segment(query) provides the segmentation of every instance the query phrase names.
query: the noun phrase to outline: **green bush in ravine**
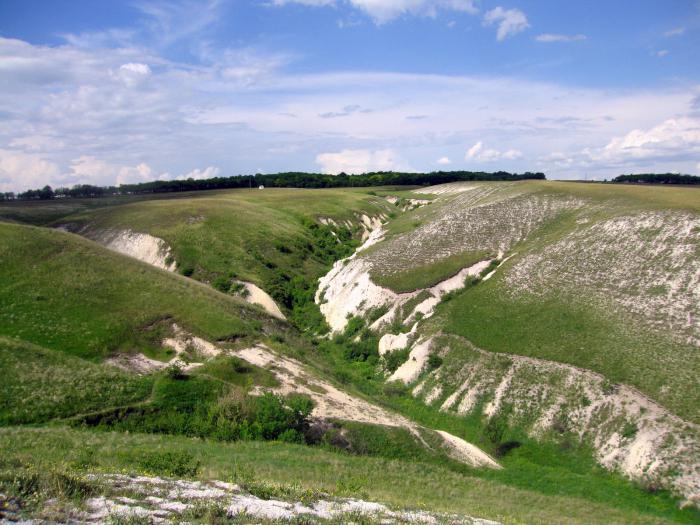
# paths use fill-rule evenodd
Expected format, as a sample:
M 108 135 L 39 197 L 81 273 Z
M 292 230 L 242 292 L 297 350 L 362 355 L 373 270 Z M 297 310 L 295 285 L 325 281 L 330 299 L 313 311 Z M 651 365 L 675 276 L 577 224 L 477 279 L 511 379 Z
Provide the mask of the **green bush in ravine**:
M 248 395 L 240 388 L 227 388 L 224 383 L 201 376 L 176 376 L 166 373 L 155 382 L 152 402 L 146 405 L 115 409 L 84 417 L 75 421 L 73 425 L 85 425 L 107 430 L 183 435 L 195 437 L 210 438 L 223 441 L 233 441 L 241 439 L 278 440 L 303 443 L 305 434 L 309 426 L 309 418 L 314 403 L 307 397 L 295 395 L 284 397 L 269 393 L 259 396 Z

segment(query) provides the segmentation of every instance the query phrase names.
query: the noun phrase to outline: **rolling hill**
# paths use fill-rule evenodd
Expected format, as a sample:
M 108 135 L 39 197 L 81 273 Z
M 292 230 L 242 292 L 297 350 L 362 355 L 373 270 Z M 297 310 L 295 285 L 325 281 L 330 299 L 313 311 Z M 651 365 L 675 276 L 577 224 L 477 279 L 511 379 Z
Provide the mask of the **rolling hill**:
M 164 476 L 162 496 L 181 506 L 177 514 L 190 521 L 232 518 L 219 508 L 226 497 L 275 500 L 280 508 L 302 502 L 315 512 L 331 500 L 344 509 L 343 497 L 380 501 L 396 512 L 423 510 L 425 519 L 470 522 L 476 516 L 504 523 L 690 523 L 698 518 L 697 499 L 700 488 L 698 317 L 699 201 L 693 188 L 653 188 L 526 181 L 455 183 L 421 188 L 228 190 L 164 196 L 1 204 L 0 239 L 0 363 L 6 375 L 0 390 L 1 492 L 18 497 L 26 507 L 17 513 L 84 512 L 82 519 L 133 514 L 147 521 L 173 512 L 143 499 L 147 494 L 115 474 Z M 180 477 L 200 480 L 187 490 L 208 490 L 206 510 L 190 496 L 166 496 Z M 46 509 L 45 502 L 58 496 L 60 501 L 87 501 L 88 511 Z M 367 500 L 361 519 L 381 521 L 380 512 Z M 218 495 L 213 479 L 239 484 Z M 261 513 L 249 517 L 252 522 L 278 519 Z

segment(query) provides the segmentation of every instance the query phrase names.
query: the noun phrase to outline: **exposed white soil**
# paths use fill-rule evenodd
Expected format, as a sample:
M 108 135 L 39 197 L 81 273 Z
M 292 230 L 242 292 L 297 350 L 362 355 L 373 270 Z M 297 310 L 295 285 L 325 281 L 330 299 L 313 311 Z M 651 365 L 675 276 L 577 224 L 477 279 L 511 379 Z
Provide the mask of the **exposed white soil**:
M 408 359 L 401 365 L 397 369 L 389 378 L 389 381 L 401 381 L 408 384 L 416 380 L 423 370 L 427 362 L 431 347 L 432 339 L 428 339 L 418 342 L 411 348 Z
M 373 275 L 391 276 L 435 263 L 466 253 L 484 254 L 484 258 L 493 258 L 499 253 L 507 254 L 513 245 L 527 237 L 548 220 L 553 218 L 563 211 L 580 207 L 584 201 L 555 195 L 513 194 L 508 186 L 485 185 L 477 186 L 469 191 L 438 197 L 430 207 L 416 211 L 416 228 L 389 238 L 364 258 Z
M 441 344 L 457 347 L 471 355 L 468 359 L 446 360 L 440 369 L 425 376 L 414 389 L 414 394 L 443 410 L 465 415 L 478 409 L 487 417 L 496 417 L 505 406 L 509 407 L 509 423 L 527 428 L 532 436 L 540 438 L 555 438 L 563 432 L 572 434 L 592 446 L 601 465 L 621 472 L 631 478 L 671 489 L 696 505 L 700 503 L 700 426 L 684 421 L 635 389 L 624 385 L 613 385 L 599 374 L 572 366 L 549 361 L 508 354 L 494 354 L 475 348 L 466 341 L 456 337 L 436 338 Z M 441 385 L 441 395 L 427 399 L 437 384 Z
M 401 199 L 395 196 L 386 196 L 385 200 L 391 204 L 398 206 L 403 203 L 403 206 L 401 207 L 401 211 L 408 211 L 431 203 L 431 201 L 427 199 L 415 199 L 411 198 L 407 199 Z
M 392 351 L 406 348 L 416 332 L 419 323 L 414 323 L 412 330 L 398 334 L 385 333 L 380 339 L 378 345 L 378 350 L 380 357 Z
M 159 361 L 148 357 L 141 353 L 136 354 L 120 354 L 109 358 L 105 360 L 105 364 L 113 366 L 125 371 L 133 372 L 139 374 L 148 374 L 166 368 L 170 364 L 167 362 Z
M 618 217 L 593 223 L 580 222 L 574 231 L 558 242 L 521 258 L 508 273 L 506 282 L 514 295 L 527 294 L 543 296 L 550 290 L 564 291 L 574 294 L 585 288 L 587 294 L 609 303 L 644 320 L 645 325 L 667 332 L 680 341 L 700 346 L 700 217 L 687 213 L 669 212 L 649 212 Z
M 175 271 L 176 267 L 176 263 L 172 257 L 170 247 L 161 239 L 145 233 L 139 233 L 128 230 L 110 230 L 100 233 L 98 237 L 94 239 L 110 249 L 137 259 L 162 269 L 170 271 Z
M 286 318 L 278 306 L 269 294 L 254 284 L 252 283 L 241 281 L 237 281 L 244 285 L 248 293 L 243 296 L 244 299 L 250 303 L 261 306 L 267 313 L 279 319 L 286 320 Z
M 431 297 L 418 304 L 411 312 L 404 313 L 407 318 L 416 312 L 421 312 L 424 317 L 430 317 L 435 307 L 446 293 L 462 288 L 467 277 L 477 275 L 487 267 L 491 260 L 485 260 L 463 269 L 455 275 L 429 288 L 403 293 L 398 293 L 375 284 L 370 277 L 371 266 L 362 258 L 357 256 L 360 250 L 348 258 L 337 262 L 329 272 L 319 280 L 319 286 L 316 296 L 316 301 L 333 332 L 339 332 L 344 329 L 349 318 L 353 316 L 364 316 L 375 308 L 389 307 L 389 311 L 377 322 L 376 327 L 391 321 L 400 307 L 424 291 Z M 368 240 L 371 243 L 378 242 L 382 230 L 375 230 L 376 239 L 371 236 Z M 365 249 L 368 242 L 360 248 Z
M 407 419 L 383 409 L 359 398 L 351 396 L 337 388 L 329 382 L 319 378 L 311 372 L 299 361 L 276 353 L 264 345 L 260 344 L 256 346 L 235 351 L 233 354 L 257 366 L 271 370 L 281 385 L 272 390 L 283 395 L 297 393 L 309 396 L 316 403 L 312 416 L 322 418 L 330 418 L 367 423 L 416 429 L 415 425 Z
M 236 518 L 238 523 L 256 523 L 262 520 L 275 523 L 287 523 L 303 519 L 305 523 L 350 522 L 359 520 L 387 524 L 410 523 L 421 523 L 430 524 L 445 523 L 471 525 L 499 525 L 498 522 L 466 516 L 407 509 L 393 509 L 381 503 L 352 498 L 334 498 L 329 495 L 322 495 L 317 500 L 303 501 L 275 499 L 263 499 L 247 492 L 237 485 L 218 481 L 193 481 L 141 476 L 129 476 L 118 473 L 92 476 L 105 487 L 106 496 L 93 497 L 87 500 L 84 509 L 71 509 L 65 521 L 73 523 L 108 523 L 119 518 L 123 520 L 138 518 L 158 524 L 191 521 L 201 508 L 217 508 L 229 518 Z M 26 523 L 40 523 L 30 520 Z
M 421 436 L 421 431 L 430 431 L 400 415 L 386 410 L 369 402 L 341 391 L 331 383 L 318 377 L 311 372 L 299 361 L 276 353 L 264 345 L 260 344 L 254 347 L 237 350 L 233 354 L 252 364 L 272 371 L 281 385 L 270 390 L 283 395 L 294 393 L 303 394 L 313 399 L 315 406 L 311 416 L 324 419 L 336 419 L 371 424 L 403 428 L 409 431 L 425 446 L 427 445 Z M 438 432 L 443 441 L 446 452 L 455 459 L 476 467 L 492 467 L 497 464 L 491 457 L 473 445 L 469 447 L 454 444 L 464 441 L 445 432 Z M 467 453 L 473 450 L 478 451 L 471 454 Z M 445 436 L 450 436 L 455 439 L 449 439 Z
M 448 183 L 435 185 L 417 189 L 412 191 L 415 193 L 438 195 L 446 195 L 460 193 L 476 189 L 479 185 L 472 182 L 456 182 L 452 183 Z
M 503 468 L 488 455 L 473 445 L 460 438 L 443 431 L 435 431 L 442 436 L 446 442 L 452 445 L 452 450 L 463 456 L 465 462 L 472 460 L 476 457 L 479 458 L 482 463 L 488 465 L 492 468 L 497 469 L 501 469 Z
M 222 353 L 222 349 L 210 342 L 190 334 L 173 322 L 172 328 L 173 336 L 164 339 L 161 343 L 163 347 L 172 349 L 176 354 L 168 361 L 161 361 L 150 358 L 141 353 L 133 354 L 121 354 L 108 358 L 105 363 L 122 369 L 140 374 L 148 374 L 174 365 L 186 372 L 198 367 L 205 361 Z

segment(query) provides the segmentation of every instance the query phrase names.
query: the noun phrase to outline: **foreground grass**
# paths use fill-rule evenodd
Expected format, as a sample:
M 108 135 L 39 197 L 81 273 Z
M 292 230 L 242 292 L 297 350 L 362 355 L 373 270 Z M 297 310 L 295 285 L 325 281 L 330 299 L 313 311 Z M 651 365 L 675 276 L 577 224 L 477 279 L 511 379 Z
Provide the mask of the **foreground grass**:
M 231 444 L 221 444 L 186 438 L 82 431 L 61 428 L 45 429 L 5 428 L 0 431 L 0 447 L 4 452 L 4 461 L 22 464 L 62 466 L 66 468 L 109 472 L 156 473 L 152 469 L 160 463 L 153 459 L 144 463 L 144 458 L 167 454 L 181 455 L 190 454 L 201 478 L 253 482 L 272 482 L 325 491 L 340 496 L 358 496 L 387 503 L 399 507 L 425 508 L 501 520 L 507 523 L 692 523 L 698 516 L 692 512 L 666 509 L 664 513 L 652 508 L 629 508 L 556 494 L 547 495 L 525 488 L 518 488 L 432 464 L 357 456 L 315 448 L 271 442 L 239 442 Z

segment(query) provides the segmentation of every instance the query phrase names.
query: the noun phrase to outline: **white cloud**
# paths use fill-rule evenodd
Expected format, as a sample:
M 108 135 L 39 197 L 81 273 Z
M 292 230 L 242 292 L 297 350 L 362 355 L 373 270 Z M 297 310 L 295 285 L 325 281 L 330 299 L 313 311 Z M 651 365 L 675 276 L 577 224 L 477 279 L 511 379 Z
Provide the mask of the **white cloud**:
M 15 153 L 32 154 L 34 164 L 44 161 L 57 169 L 28 171 L 46 175 L 35 179 L 13 175 L 10 189 L 78 183 L 116 184 L 118 180 L 137 180 L 146 176 L 142 163 L 151 168 L 150 178 L 177 176 L 199 166 L 191 175 L 211 174 L 215 166 L 230 174 L 256 171 L 313 170 L 316 152 L 367 151 L 359 169 L 384 169 L 375 153 L 389 150 L 398 168 L 432 169 L 441 155 L 462 159 L 461 145 L 482 141 L 480 159 L 494 159 L 489 167 L 523 170 L 531 168 L 523 159 L 541 159 L 555 150 L 572 159 L 571 170 L 583 166 L 604 176 L 617 175 L 616 160 L 600 157 L 602 148 L 615 137 L 623 137 L 633 130 L 650 130 L 664 121 L 698 115 L 700 87 L 676 84 L 658 88 L 614 90 L 575 87 L 512 77 L 481 77 L 375 72 L 335 72 L 312 74 L 290 74 L 280 67 L 280 54 L 269 55 L 253 49 L 227 50 L 205 49 L 205 61 L 196 66 L 166 60 L 144 48 L 87 49 L 69 44 L 53 47 L 0 38 L 0 89 L 0 148 Z M 669 143 L 665 159 L 682 159 L 666 162 L 660 169 L 693 172 L 698 158 Z M 126 64 L 151 64 L 143 82 L 131 87 L 115 75 Z M 626 156 L 629 170 L 651 169 L 646 157 Z M 227 68 L 248 67 L 263 72 L 246 78 L 228 73 Z M 548 174 L 558 168 L 556 163 L 539 167 Z M 9 175 L 1 176 L 6 188 Z
M 698 162 L 698 164 L 696 166 L 696 172 L 699 176 L 700 174 L 700 162 Z
M 522 157 L 522 153 L 515 149 L 510 149 L 504 152 L 490 148 L 485 148 L 482 141 L 477 141 L 472 147 L 468 149 L 465 155 L 465 160 L 469 161 L 472 160 L 478 162 L 493 162 L 504 159 L 509 160 L 516 160 Z
M 451 160 L 447 157 L 445 156 L 443 156 L 436 161 L 437 164 L 442 165 L 447 165 L 451 164 Z
M 59 168 L 55 163 L 45 160 L 38 155 L 25 153 L 6 149 L 0 149 L 0 191 L 16 191 L 21 189 L 42 187 L 47 184 L 53 184 L 55 179 L 59 174 Z
M 545 43 L 568 42 L 582 41 L 587 39 L 586 35 L 580 34 L 571 35 L 557 34 L 546 33 L 535 36 L 535 41 Z
M 65 142 L 54 137 L 42 135 L 28 135 L 14 138 L 10 141 L 9 147 L 21 149 L 27 151 L 53 151 L 61 149 L 65 146 Z
M 697 157 L 700 153 L 700 118 L 682 117 L 667 120 L 647 130 L 635 129 L 620 137 L 615 137 L 603 148 L 589 153 L 592 160 L 622 163 L 643 159 L 670 159 L 685 156 Z
M 663 33 L 663 36 L 668 37 L 680 36 L 684 34 L 687 28 L 683 27 L 678 27 L 667 31 Z
M 150 166 L 145 163 L 140 163 L 135 166 L 131 166 L 115 165 L 93 156 L 84 155 L 72 160 L 70 167 L 70 172 L 62 176 L 62 183 L 67 185 L 80 184 L 109 185 L 115 185 L 144 182 L 152 180 L 158 177 L 153 171 Z
M 476 14 L 478 11 L 473 0 L 345 0 L 341 3 L 341 0 L 273 0 L 272 4 L 279 6 L 294 3 L 309 6 L 335 6 L 342 3 L 346 3 L 372 18 L 375 23 L 380 24 L 386 23 L 399 17 L 408 15 L 419 16 L 436 17 L 439 11 L 453 11 Z
M 664 49 L 656 52 L 655 55 L 656 56 L 660 58 L 662 58 L 668 55 L 669 51 Z
M 502 41 L 521 32 L 530 27 L 530 25 L 525 14 L 520 10 L 515 8 L 511 9 L 505 9 L 499 6 L 487 12 L 484 16 L 484 24 L 488 26 L 498 24 L 497 35 L 497 40 Z
M 217 177 L 221 172 L 220 168 L 214 166 L 210 166 L 202 170 L 202 169 L 197 168 L 176 178 L 181 179 L 189 179 L 191 178 L 196 180 L 212 178 Z
M 129 62 L 131 63 L 122 64 L 117 71 L 115 76 L 123 81 L 127 86 L 132 87 L 140 83 L 150 76 L 152 71 L 147 64 Z
M 152 72 L 150 68 L 147 64 L 137 63 L 127 63 L 120 66 L 120 70 L 126 71 L 137 74 L 142 75 L 148 75 Z
M 405 170 L 406 168 L 403 162 L 393 150 L 388 149 L 373 151 L 362 149 L 345 149 L 338 152 L 323 153 L 316 156 L 316 163 L 320 166 L 323 173 L 337 174 L 343 172 L 350 174 L 358 174 L 375 171 Z

